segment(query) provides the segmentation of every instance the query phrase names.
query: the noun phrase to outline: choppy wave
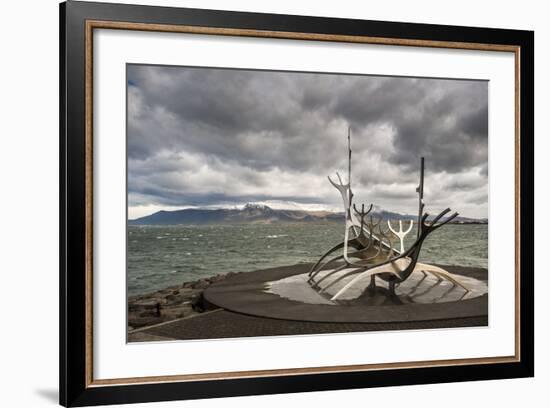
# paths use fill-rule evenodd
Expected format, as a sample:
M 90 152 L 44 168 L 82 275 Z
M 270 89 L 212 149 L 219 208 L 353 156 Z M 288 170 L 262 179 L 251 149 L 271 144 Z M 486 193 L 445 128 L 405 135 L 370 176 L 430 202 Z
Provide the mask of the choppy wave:
M 130 226 L 127 233 L 133 236 L 128 241 L 128 291 L 130 295 L 148 292 L 184 282 L 211 276 L 221 273 L 247 271 L 308 262 L 314 262 L 327 250 L 343 239 L 343 226 L 338 223 L 312 223 L 310 224 L 266 224 L 202 226 L 166 226 L 162 227 L 146 226 Z M 436 231 L 426 240 L 421 253 L 421 261 L 443 264 L 487 267 L 487 244 L 488 230 L 487 225 L 450 225 Z M 411 232 L 409 244 L 413 241 L 415 234 Z

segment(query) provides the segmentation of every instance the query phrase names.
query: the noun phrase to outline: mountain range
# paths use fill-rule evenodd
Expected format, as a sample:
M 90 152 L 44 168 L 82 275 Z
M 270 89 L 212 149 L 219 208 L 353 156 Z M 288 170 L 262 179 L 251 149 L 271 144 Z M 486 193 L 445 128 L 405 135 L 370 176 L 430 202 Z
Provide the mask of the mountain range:
M 128 225 L 188 225 L 209 224 L 244 223 L 307 222 L 328 222 L 333 221 L 344 222 L 344 213 L 338 213 L 326 211 L 315 211 L 280 209 L 275 209 L 262 204 L 249 203 L 240 208 L 204 209 L 192 208 L 170 211 L 159 211 L 153 214 L 128 221 Z M 382 218 L 386 220 L 417 220 L 415 215 L 404 215 L 375 208 L 370 214 L 375 218 Z M 469 224 L 486 224 L 488 219 L 475 219 L 463 217 L 457 217 L 452 223 Z

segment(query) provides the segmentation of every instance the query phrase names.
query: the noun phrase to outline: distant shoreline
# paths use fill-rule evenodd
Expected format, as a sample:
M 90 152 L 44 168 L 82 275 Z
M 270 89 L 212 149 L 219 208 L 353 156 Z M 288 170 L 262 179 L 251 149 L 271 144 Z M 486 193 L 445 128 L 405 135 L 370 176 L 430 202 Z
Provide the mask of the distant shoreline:
M 161 223 L 155 224 L 133 223 L 137 220 L 128 220 L 128 227 L 136 227 L 151 226 L 158 227 L 181 226 L 210 226 L 214 225 L 221 226 L 227 225 L 234 226 L 251 224 L 255 224 L 259 225 L 264 224 L 301 224 L 299 225 L 314 223 L 341 223 L 341 220 L 331 220 L 309 221 L 277 221 L 263 220 L 244 222 L 215 222 L 193 223 L 181 223 L 163 224 Z M 445 225 L 489 225 L 489 221 L 451 221 Z M 397 219 L 390 219 L 389 222 L 395 222 L 400 221 Z M 417 225 L 417 222 L 413 220 L 413 225 Z M 404 222 L 409 220 L 400 220 Z
M 219 224 L 260 223 L 301 223 L 324 222 L 343 222 L 345 217 L 343 212 L 318 211 L 310 211 L 290 209 L 274 209 L 265 205 L 246 204 L 243 208 L 208 209 L 192 208 L 168 211 L 162 210 L 140 218 L 128 220 L 128 225 L 178 225 Z M 372 217 L 393 221 L 414 221 L 418 219 L 416 215 L 396 213 L 380 209 L 371 212 Z M 451 223 L 456 224 L 488 224 L 488 218 L 473 218 L 458 216 Z

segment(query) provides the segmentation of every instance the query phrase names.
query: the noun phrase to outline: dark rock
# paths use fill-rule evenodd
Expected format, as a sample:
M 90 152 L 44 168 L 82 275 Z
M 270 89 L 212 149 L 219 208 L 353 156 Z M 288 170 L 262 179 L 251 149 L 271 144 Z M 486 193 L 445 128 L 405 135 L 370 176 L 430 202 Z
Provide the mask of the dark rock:
M 129 303 L 128 306 L 128 311 L 130 312 L 134 312 L 139 310 L 142 309 L 142 306 L 138 304 L 134 303 Z
M 204 312 L 205 309 L 204 302 L 203 294 L 201 293 L 200 295 L 193 298 L 191 302 L 193 312 L 194 311 L 200 313 Z
M 199 280 L 193 287 L 193 288 L 198 289 L 203 289 L 207 288 L 210 284 L 211 283 L 206 280 Z
M 224 279 L 225 279 L 226 276 L 224 275 L 217 275 L 210 278 L 209 279 L 211 283 L 218 282 Z

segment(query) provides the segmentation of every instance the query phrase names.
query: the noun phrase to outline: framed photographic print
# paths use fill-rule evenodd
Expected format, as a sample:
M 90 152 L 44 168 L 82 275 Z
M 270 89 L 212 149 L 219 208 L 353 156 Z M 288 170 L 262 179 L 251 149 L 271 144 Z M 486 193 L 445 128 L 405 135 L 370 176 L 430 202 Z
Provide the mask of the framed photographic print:
M 75 406 L 355 388 L 534 376 L 533 323 L 533 151 L 534 33 L 524 31 L 67 1 L 60 6 L 61 85 L 60 130 L 61 235 L 60 272 L 60 404 Z

